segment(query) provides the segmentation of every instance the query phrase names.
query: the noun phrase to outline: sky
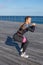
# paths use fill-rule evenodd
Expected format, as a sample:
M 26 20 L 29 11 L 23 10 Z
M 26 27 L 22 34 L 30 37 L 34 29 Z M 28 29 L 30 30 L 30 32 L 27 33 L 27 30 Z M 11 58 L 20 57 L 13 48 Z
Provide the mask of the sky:
M 0 16 L 4 15 L 8 15 L 9 17 L 9 15 L 14 16 L 43 16 L 43 0 L 0 0 Z

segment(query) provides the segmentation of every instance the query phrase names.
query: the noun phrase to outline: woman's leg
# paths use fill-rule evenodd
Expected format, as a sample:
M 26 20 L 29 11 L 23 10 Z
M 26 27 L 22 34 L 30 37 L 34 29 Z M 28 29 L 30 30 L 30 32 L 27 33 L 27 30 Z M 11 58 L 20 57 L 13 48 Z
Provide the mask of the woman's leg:
M 21 49 L 23 49 L 22 52 L 25 52 L 29 42 L 28 43 L 28 39 L 24 44 L 22 41 Z
M 16 32 L 13 36 L 14 41 L 17 41 L 22 43 L 21 48 L 21 50 L 22 48 L 24 53 L 27 47 L 29 42 L 28 41 L 26 37 L 19 37 L 17 33 Z M 23 39 L 22 40 L 22 38 L 23 38 Z
M 25 43 L 23 42 L 21 46 L 21 57 L 28 58 L 30 56 L 25 53 L 25 52 L 29 42 L 28 43 L 28 39 Z

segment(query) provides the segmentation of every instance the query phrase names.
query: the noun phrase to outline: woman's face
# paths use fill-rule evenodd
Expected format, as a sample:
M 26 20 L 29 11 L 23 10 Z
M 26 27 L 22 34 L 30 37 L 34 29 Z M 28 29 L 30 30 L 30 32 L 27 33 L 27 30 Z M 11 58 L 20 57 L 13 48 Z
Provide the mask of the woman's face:
M 29 24 L 31 23 L 31 18 L 29 18 L 25 21 Z

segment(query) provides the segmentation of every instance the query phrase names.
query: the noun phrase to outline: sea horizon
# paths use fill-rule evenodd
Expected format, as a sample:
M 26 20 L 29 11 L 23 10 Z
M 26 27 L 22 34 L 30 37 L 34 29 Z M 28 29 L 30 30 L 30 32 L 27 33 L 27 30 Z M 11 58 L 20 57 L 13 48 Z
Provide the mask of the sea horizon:
M 26 16 L 0 16 L 0 22 L 1 20 L 5 21 L 9 21 L 16 22 L 14 21 L 19 22 L 24 22 Z M 32 20 L 32 23 L 43 24 L 43 16 L 31 16 Z

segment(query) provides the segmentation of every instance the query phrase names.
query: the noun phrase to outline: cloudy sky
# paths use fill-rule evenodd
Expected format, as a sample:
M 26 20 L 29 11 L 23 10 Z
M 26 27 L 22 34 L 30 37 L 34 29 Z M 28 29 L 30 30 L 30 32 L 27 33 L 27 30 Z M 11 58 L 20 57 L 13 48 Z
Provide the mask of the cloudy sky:
M 43 16 L 43 0 L 0 0 L 0 15 L 10 15 L 14 16 L 12 15 L 16 16 L 14 15 L 18 16 L 22 16 L 23 14 L 23 16 L 27 15 L 32 16 Z

